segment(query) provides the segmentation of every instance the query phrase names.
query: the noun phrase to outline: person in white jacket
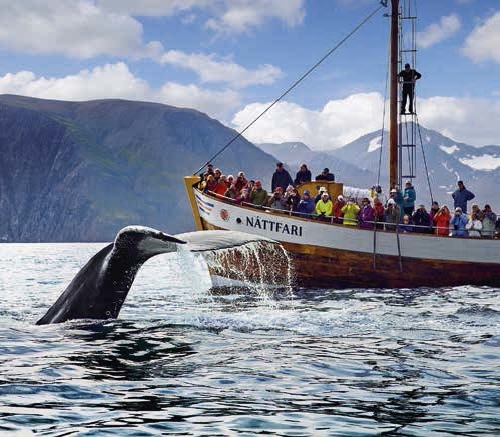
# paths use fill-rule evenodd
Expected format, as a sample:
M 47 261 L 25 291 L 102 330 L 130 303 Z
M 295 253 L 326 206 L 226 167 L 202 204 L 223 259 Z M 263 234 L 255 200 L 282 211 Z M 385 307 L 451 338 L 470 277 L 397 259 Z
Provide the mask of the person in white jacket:
M 466 228 L 470 237 L 480 237 L 481 235 L 481 231 L 483 227 L 482 222 L 478 219 L 477 214 L 473 213 L 472 213 L 470 218 L 466 225 Z

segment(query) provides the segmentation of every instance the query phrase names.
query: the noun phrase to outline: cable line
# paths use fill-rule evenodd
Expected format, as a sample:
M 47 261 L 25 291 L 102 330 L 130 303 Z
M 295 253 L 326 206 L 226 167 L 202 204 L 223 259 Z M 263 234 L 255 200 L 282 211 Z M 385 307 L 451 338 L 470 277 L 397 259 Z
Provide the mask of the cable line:
M 197 174 L 206 167 L 208 163 L 212 161 L 216 158 L 247 130 L 254 124 L 274 106 L 294 89 L 335 51 L 340 47 L 365 24 L 382 8 L 387 6 L 387 1 L 382 0 L 379 6 L 365 18 L 350 32 L 318 61 L 310 68 L 298 79 L 284 92 L 261 112 L 258 116 L 251 121 L 244 129 L 240 131 L 230 140 L 216 153 L 193 174 Z

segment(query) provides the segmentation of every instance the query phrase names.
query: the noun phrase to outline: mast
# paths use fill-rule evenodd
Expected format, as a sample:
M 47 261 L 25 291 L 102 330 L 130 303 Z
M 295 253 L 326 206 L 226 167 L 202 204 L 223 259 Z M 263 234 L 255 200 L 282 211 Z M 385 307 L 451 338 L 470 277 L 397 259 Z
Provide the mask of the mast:
M 399 0 L 391 0 L 392 7 L 391 18 L 390 47 L 390 73 L 389 77 L 390 85 L 390 112 L 389 135 L 389 188 L 394 187 L 398 182 L 398 93 L 398 38 L 399 16 Z

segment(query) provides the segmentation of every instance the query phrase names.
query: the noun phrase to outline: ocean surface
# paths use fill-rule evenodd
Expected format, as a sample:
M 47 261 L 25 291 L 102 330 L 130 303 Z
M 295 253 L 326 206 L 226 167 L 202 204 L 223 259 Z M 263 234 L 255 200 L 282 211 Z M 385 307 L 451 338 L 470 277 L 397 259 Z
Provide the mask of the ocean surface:
M 223 293 L 210 291 L 210 279 L 203 261 L 185 253 L 158 256 L 144 265 L 136 279 L 118 320 L 97 322 L 78 321 L 46 326 L 34 325 L 78 271 L 103 244 L 1 244 L 0 249 L 0 433 L 10 436 L 193 435 L 359 436 L 378 435 L 500 436 L 500 290 L 467 286 L 448 289 L 360 290 L 308 289 L 239 289 Z

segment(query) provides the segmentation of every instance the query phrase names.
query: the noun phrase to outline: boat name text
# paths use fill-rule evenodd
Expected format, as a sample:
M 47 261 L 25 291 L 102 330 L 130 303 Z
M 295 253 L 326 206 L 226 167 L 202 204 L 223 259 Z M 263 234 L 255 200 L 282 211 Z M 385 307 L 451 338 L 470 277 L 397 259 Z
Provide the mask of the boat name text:
M 268 230 L 272 232 L 276 232 L 289 235 L 302 236 L 303 232 L 302 226 L 294 225 L 290 225 L 285 223 L 264 219 L 257 217 L 246 217 L 246 226 L 248 226 L 257 229 Z

